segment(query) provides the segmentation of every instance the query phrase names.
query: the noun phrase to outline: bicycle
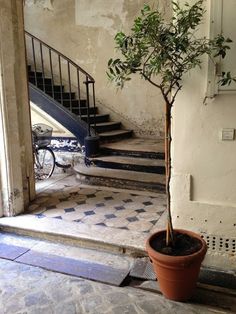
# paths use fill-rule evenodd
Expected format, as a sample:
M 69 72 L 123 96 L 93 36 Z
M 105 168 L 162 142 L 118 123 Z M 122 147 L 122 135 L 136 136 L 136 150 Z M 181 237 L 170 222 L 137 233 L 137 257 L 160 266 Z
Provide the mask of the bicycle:
M 63 165 L 57 162 L 53 150 L 49 146 L 51 143 L 52 134 L 53 128 L 44 124 L 41 123 L 33 125 L 32 130 L 33 150 L 34 160 L 34 164 L 35 180 L 42 180 L 50 178 L 54 172 L 55 166 L 66 169 L 72 166 L 68 164 Z

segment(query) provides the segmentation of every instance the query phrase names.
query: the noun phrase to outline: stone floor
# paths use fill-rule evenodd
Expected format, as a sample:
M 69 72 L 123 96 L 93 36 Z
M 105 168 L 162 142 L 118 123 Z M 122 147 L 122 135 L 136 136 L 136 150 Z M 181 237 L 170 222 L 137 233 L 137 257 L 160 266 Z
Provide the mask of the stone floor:
M 123 190 L 112 188 L 86 186 L 79 184 L 74 175 L 70 175 L 66 177 L 62 176 L 61 180 L 57 180 L 43 188 L 45 181 L 39 182 L 38 188 L 39 193 L 36 199 L 29 208 L 29 212 L 39 218 L 53 218 L 76 223 L 121 229 L 130 230 L 148 233 L 154 231 L 157 223 L 164 212 L 166 204 L 165 195 L 155 193 Z
M 190 303 L 179 303 L 167 300 L 158 294 L 130 287 L 116 287 L 50 271 L 8 260 L 0 259 L 0 314 L 82 314 L 86 313 L 95 314 L 152 314 L 156 313 L 161 314 L 195 314 L 232 313 L 234 312 L 215 307 Z

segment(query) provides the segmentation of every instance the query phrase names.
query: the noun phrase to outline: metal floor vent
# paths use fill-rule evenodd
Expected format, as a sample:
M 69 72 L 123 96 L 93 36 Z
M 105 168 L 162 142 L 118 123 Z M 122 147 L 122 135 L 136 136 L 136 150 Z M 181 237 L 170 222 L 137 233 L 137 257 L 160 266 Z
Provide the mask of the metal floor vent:
M 156 276 L 153 270 L 153 266 L 148 257 L 143 257 L 145 258 L 138 258 L 136 259 L 132 268 L 129 275 L 132 277 L 140 279 L 151 280 L 156 280 Z
M 215 252 L 224 253 L 229 253 L 236 257 L 236 238 L 231 238 L 214 235 L 202 234 L 202 237 L 206 242 L 209 249 L 210 250 Z

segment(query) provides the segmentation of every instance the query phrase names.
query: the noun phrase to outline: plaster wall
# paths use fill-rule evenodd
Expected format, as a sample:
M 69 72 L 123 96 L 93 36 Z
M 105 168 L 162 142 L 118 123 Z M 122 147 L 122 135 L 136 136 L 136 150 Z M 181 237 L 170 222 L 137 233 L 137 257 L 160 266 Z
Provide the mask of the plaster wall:
M 25 3 L 25 26 L 26 30 L 55 48 L 70 58 L 82 67 L 93 76 L 96 82 L 96 97 L 100 112 L 106 112 L 110 113 L 112 118 L 118 119 L 122 121 L 125 127 L 132 128 L 138 136 L 153 136 L 158 137 L 162 135 L 163 129 L 163 100 L 158 90 L 144 81 L 137 77 L 127 84 L 122 91 L 116 90 L 115 86 L 109 83 L 106 75 L 107 63 L 111 57 L 117 56 L 115 49 L 114 36 L 118 30 L 128 31 L 135 17 L 140 11 L 144 3 L 148 3 L 153 4 L 153 0 L 98 0 L 94 1 L 82 0 L 70 0 L 66 1 L 66 7 L 64 0 L 50 1 L 41 1 L 27 0 Z M 160 1 L 160 5 L 166 10 L 166 14 L 169 15 L 169 1 Z
M 53 129 L 53 136 L 60 137 L 74 137 L 74 135 L 70 133 L 70 132 L 54 119 L 39 108 L 34 103 L 30 102 L 31 112 L 31 121 L 32 125 L 36 124 L 41 123 L 51 126 Z
M 1 145 L 0 154 L 0 183 L 1 187 L 3 215 L 7 216 L 11 216 L 22 213 L 34 196 L 34 186 L 33 163 L 30 124 L 30 119 L 27 82 L 25 54 L 24 29 L 23 16 L 23 5 L 22 1 L 0 0 L 0 102 L 0 141 Z
M 173 110 L 172 161 L 173 176 L 171 182 L 173 222 L 175 227 L 186 228 L 202 233 L 209 244 L 209 249 L 205 264 L 225 269 L 236 270 L 235 242 L 236 238 L 236 165 L 235 161 L 236 153 L 236 141 L 221 141 L 221 128 L 236 128 L 236 93 L 220 94 L 211 99 L 207 99 L 204 105 L 204 99 L 206 95 L 208 71 L 207 60 L 204 60 L 203 68 L 192 72 L 184 78 L 182 91 L 178 96 Z M 205 21 L 200 31 L 201 35 L 209 37 L 210 19 L 210 1 L 206 1 L 207 12 L 205 16 Z

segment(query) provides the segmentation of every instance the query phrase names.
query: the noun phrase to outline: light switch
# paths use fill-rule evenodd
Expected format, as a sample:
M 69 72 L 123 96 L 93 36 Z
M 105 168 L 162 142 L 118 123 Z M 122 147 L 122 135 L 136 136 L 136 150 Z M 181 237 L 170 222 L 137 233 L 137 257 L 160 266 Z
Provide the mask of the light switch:
M 235 130 L 232 128 L 223 128 L 222 131 L 222 140 L 234 140 L 235 134 Z

